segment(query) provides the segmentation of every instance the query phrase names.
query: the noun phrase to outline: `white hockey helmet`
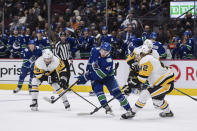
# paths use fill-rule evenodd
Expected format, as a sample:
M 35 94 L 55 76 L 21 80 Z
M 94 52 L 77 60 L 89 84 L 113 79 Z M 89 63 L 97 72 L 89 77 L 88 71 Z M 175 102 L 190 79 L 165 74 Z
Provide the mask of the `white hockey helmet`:
M 147 54 L 150 53 L 150 50 L 147 45 L 142 45 L 142 52 L 143 54 Z
M 52 58 L 53 56 L 53 54 L 50 49 L 44 49 L 42 52 L 42 57 L 45 59 Z
M 145 45 L 150 49 L 148 50 L 152 50 L 153 46 L 153 42 L 151 40 L 147 39 L 146 39 L 143 44 L 144 45 Z

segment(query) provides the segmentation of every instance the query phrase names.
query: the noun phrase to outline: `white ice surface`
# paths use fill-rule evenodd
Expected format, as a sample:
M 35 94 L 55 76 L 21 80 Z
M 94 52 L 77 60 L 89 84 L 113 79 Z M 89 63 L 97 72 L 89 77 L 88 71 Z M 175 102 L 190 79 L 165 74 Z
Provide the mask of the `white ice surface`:
M 60 100 L 53 104 L 48 103 L 42 99 L 44 95 L 45 96 L 49 96 L 54 95 L 50 92 L 40 92 L 39 97 L 39 112 L 34 112 L 30 110 L 29 106 L 31 102 L 31 98 L 26 91 L 22 91 L 17 94 L 12 94 L 12 91 L 8 91 L 0 90 L 0 131 L 197 131 L 197 102 L 185 96 L 167 96 L 166 99 L 175 115 L 173 118 L 160 118 L 158 115 L 160 111 L 155 109 L 154 108 L 150 99 L 144 108 L 137 114 L 135 118 L 128 120 L 120 120 L 120 115 L 126 111 L 120 108 L 119 103 L 115 100 L 110 103 L 115 114 L 116 117 L 106 116 L 103 109 L 100 110 L 91 116 L 78 116 L 77 113 L 88 112 L 93 111 L 94 107 L 87 103 L 83 100 L 74 94 L 70 93 L 67 95 L 71 105 L 71 111 L 66 111 L 63 106 L 62 102 Z M 99 106 L 97 98 L 93 96 L 90 97 L 87 93 L 79 93 L 86 98 L 91 101 L 96 105 Z M 139 96 L 132 95 L 128 99 L 132 107 Z M 107 98 L 109 99 L 112 97 L 107 94 Z

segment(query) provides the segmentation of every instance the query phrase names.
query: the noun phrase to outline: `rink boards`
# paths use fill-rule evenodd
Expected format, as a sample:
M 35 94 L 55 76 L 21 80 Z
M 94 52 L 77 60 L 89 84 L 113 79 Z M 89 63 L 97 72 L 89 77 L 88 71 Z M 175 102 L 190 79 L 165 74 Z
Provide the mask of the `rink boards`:
M 171 69 L 175 72 L 176 78 L 175 87 L 191 95 L 197 95 L 197 60 L 166 60 L 162 62 L 164 63 L 164 64 L 171 67 Z M 12 90 L 16 88 L 19 77 L 21 65 L 22 65 L 22 60 L 18 59 L 0 59 L 0 89 L 8 90 Z M 70 67 L 71 73 L 70 85 L 71 84 L 73 83 L 77 80 L 74 77 L 84 73 L 88 60 L 73 60 L 73 62 Z M 117 71 L 116 79 L 117 79 L 120 86 L 122 87 L 126 82 L 128 75 L 129 71 L 129 67 L 125 61 L 126 60 L 114 60 L 114 64 L 115 63 L 119 62 L 119 67 Z M 87 92 L 91 91 L 90 81 L 86 85 L 80 86 L 75 86 L 72 88 L 76 91 L 81 92 Z M 43 83 L 39 88 L 40 91 L 52 91 L 52 87 L 46 83 Z M 29 78 L 29 76 L 27 76 L 24 83 L 23 89 L 25 90 L 27 89 L 27 85 Z M 176 95 L 180 95 L 181 94 L 176 91 L 174 91 L 170 94 Z M 105 92 L 109 92 L 106 90 L 105 88 Z

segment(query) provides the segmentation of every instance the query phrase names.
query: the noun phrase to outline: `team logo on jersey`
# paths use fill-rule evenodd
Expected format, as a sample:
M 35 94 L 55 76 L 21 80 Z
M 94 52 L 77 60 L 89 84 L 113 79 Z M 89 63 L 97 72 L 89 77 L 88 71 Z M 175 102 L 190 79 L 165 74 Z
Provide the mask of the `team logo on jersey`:
M 20 43 L 17 41 L 13 43 L 13 48 L 16 49 L 20 49 Z
M 178 67 L 177 65 L 173 64 L 172 64 L 168 67 L 173 70 L 176 76 L 175 81 L 175 82 L 178 81 L 181 75 L 181 71 Z

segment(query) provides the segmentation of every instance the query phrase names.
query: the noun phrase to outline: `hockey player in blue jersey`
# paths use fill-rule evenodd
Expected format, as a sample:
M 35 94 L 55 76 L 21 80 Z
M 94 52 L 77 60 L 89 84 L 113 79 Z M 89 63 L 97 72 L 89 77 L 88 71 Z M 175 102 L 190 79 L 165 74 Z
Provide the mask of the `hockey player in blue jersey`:
M 72 29 L 66 27 L 65 26 L 64 31 L 66 35 L 66 44 L 67 42 L 70 46 L 71 54 L 73 59 L 75 56 L 75 54 L 78 49 L 77 48 L 77 42 L 75 38 L 73 36 L 72 38 L 70 34 L 70 30 L 72 30 Z
M 163 43 L 161 43 L 157 41 L 156 42 L 157 37 L 157 33 L 156 32 L 152 32 L 149 37 L 153 43 L 153 49 L 157 50 L 158 54 L 159 52 L 160 58 L 166 58 L 167 55 L 165 49 L 162 44 Z
M 9 54 L 10 54 L 8 47 L 7 43 L 8 44 L 7 38 L 6 40 L 6 36 L 4 33 L 3 35 L 0 29 L 0 58 L 9 58 Z
M 27 46 L 28 42 L 25 36 L 26 32 L 26 27 L 24 26 L 22 26 L 20 32 L 21 30 L 20 35 L 22 38 L 24 42 L 24 44 L 22 45 L 22 49 L 23 51 L 26 47 L 27 49 Z
M 105 42 L 109 42 L 109 43 L 113 42 L 113 38 L 111 34 L 108 34 L 108 27 L 107 26 L 103 26 L 102 29 L 102 35 L 100 41 L 101 43 Z
M 40 57 L 42 54 L 42 50 L 37 46 L 35 46 L 35 42 L 34 40 L 30 40 L 28 43 L 28 48 L 25 49 L 23 55 L 23 62 L 20 75 L 19 77 L 18 86 L 14 91 L 13 89 L 13 93 L 16 93 L 20 91 L 22 87 L 25 77 L 30 73 L 29 86 L 28 84 L 29 91 L 31 90 L 32 86 L 31 84 L 33 76 L 33 69 L 34 63 L 38 57 Z
M 110 107 L 107 103 L 107 100 L 103 90 L 103 86 L 105 85 L 109 91 L 112 96 L 116 97 L 116 98 L 120 103 L 121 105 L 127 112 L 121 116 L 122 118 L 127 119 L 131 117 L 131 108 L 129 104 L 129 103 L 125 97 L 121 92 L 118 84 L 114 76 L 113 65 L 113 61 L 111 56 L 110 55 L 111 47 L 110 43 L 106 42 L 104 42 L 101 46 L 97 48 L 93 48 L 91 51 L 91 55 L 88 62 L 87 69 L 88 71 L 83 75 L 77 77 L 79 80 L 78 84 L 85 84 L 89 79 L 91 82 L 91 83 L 93 90 L 98 98 L 98 99 L 100 103 L 106 111 L 106 114 L 112 114 L 112 111 Z
M 90 52 L 95 43 L 95 41 L 94 37 L 89 35 L 89 30 L 86 26 L 82 31 L 83 35 L 79 37 L 78 42 L 79 40 L 78 47 L 79 51 L 80 49 L 80 56 L 82 59 L 86 59 L 89 58 L 90 54 Z
M 175 46 L 172 50 L 172 59 L 176 59 L 180 58 L 180 49 L 181 41 L 178 36 L 176 37 L 174 37 L 172 41 L 175 45 Z
M 192 59 L 194 54 L 194 38 L 191 37 L 191 32 L 189 31 L 185 31 L 184 34 L 183 39 L 180 45 L 179 52 L 181 60 L 182 59 Z
M 25 30 L 25 39 L 28 44 L 28 41 L 33 39 L 33 37 L 31 35 L 31 31 L 29 27 L 28 26 Z
M 143 42 L 144 41 L 147 39 L 150 39 L 151 30 L 149 25 L 145 25 L 144 28 L 144 32 L 142 34 L 142 38 L 141 36 Z
M 22 52 L 23 54 L 22 50 L 23 52 L 22 47 L 24 46 L 25 42 L 23 38 L 23 36 L 22 38 L 20 34 L 19 36 L 18 27 L 14 27 L 13 33 L 14 34 L 10 36 L 8 40 L 8 43 L 9 49 L 11 53 L 13 58 L 21 58 Z
M 36 46 L 38 46 L 42 48 L 43 49 L 50 49 L 51 48 L 50 45 L 49 40 L 45 38 L 43 38 L 42 34 L 42 30 L 37 30 L 36 32 L 36 36 L 37 36 L 34 40 L 36 44 Z
M 126 56 L 130 54 L 133 50 L 135 48 L 143 44 L 143 42 L 141 38 L 137 38 L 133 32 L 132 26 L 133 25 L 129 24 L 127 26 L 127 32 L 125 32 L 122 36 L 123 41 L 124 39 L 124 43 L 123 43 L 121 48 L 125 51 L 125 54 Z

